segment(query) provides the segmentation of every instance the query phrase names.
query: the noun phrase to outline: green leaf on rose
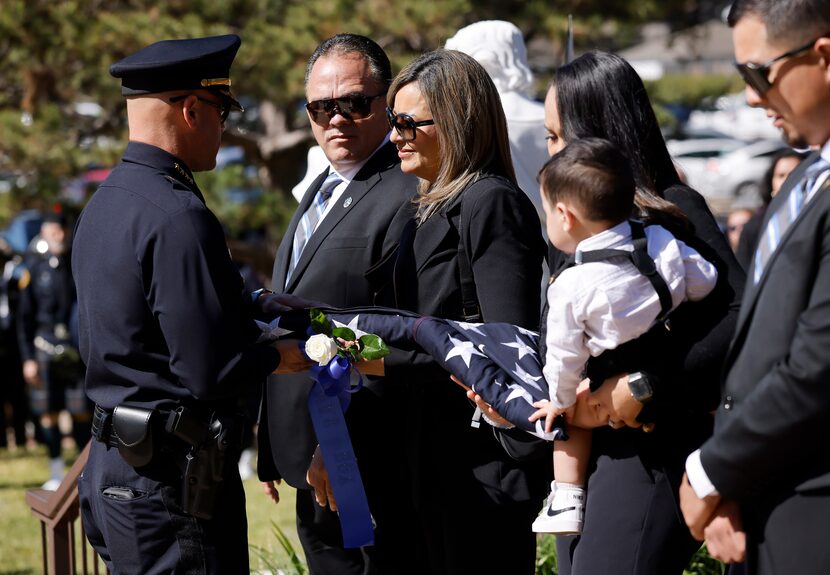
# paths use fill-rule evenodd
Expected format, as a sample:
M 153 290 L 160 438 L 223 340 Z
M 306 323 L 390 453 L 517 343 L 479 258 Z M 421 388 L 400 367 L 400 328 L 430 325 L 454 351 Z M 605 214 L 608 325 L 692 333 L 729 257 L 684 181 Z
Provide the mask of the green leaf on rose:
M 355 334 L 350 328 L 346 327 L 335 327 L 332 331 L 331 335 L 336 338 L 340 338 L 348 342 L 354 341 L 357 339 Z
M 331 324 L 328 319 L 322 311 L 315 308 L 309 309 L 312 330 L 319 334 L 324 334 L 330 336 L 332 335 L 332 329 Z
M 362 349 L 360 354 L 361 359 L 368 360 L 373 360 L 382 358 L 389 354 L 389 349 L 383 340 L 376 335 L 370 334 L 362 335 L 359 340 L 362 345 Z

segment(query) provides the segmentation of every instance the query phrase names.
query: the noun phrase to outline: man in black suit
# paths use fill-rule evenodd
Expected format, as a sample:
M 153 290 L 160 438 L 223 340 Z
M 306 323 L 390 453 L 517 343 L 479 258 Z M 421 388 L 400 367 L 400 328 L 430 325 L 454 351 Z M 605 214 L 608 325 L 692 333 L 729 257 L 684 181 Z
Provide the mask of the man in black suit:
M 793 172 L 768 209 L 758 248 L 748 274 L 748 281 L 734 339 L 726 361 L 723 397 L 717 413 L 715 435 L 687 459 L 687 476 L 679 492 L 687 524 L 698 539 L 706 538 L 708 548 L 716 557 L 731 562 L 745 559 L 749 573 L 830 573 L 830 547 L 827 543 L 830 520 L 830 451 L 820 442 L 830 431 L 830 177 L 830 0 L 737 0 L 730 10 L 737 65 L 748 86 L 747 98 L 750 105 L 765 108 L 788 143 L 796 147 L 820 147 Z
M 314 136 L 332 166 L 312 182 L 290 224 L 275 259 L 272 289 L 339 307 L 373 305 L 378 290 L 365 273 L 393 251 L 408 216 L 417 180 L 401 172 L 395 146 L 389 143 L 385 96 L 391 80 L 390 62 L 380 47 L 368 38 L 350 34 L 340 34 L 323 42 L 310 58 L 306 72 L 307 108 Z M 279 500 L 273 481 L 284 478 L 297 492 L 297 528 L 311 572 L 321 574 L 403 573 L 420 556 L 406 536 L 412 519 L 396 495 L 403 486 L 402 450 L 394 443 L 394 414 L 400 410 L 399 390 L 383 379 L 366 382 L 364 388 L 352 396 L 346 418 L 376 528 L 374 546 L 357 549 L 344 549 L 338 516 L 326 506 L 326 478 L 306 403 L 313 382 L 308 374 L 271 377 L 267 384 L 260 417 L 258 473 L 274 499 Z M 310 486 L 318 488 L 316 497 Z

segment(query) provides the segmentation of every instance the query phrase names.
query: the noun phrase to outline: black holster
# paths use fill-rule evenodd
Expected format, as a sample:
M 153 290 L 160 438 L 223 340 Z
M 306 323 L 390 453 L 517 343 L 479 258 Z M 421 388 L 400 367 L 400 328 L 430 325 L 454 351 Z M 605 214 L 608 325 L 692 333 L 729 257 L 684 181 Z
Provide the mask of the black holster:
M 167 431 L 191 445 L 191 449 L 185 458 L 183 474 L 182 503 L 184 512 L 201 519 L 212 519 L 216 498 L 224 480 L 225 466 L 229 451 L 232 452 L 241 445 L 242 426 L 238 424 L 238 418 L 214 415 L 207 427 L 196 425 L 189 417 L 185 408 L 181 407 L 172 412 L 168 420 Z

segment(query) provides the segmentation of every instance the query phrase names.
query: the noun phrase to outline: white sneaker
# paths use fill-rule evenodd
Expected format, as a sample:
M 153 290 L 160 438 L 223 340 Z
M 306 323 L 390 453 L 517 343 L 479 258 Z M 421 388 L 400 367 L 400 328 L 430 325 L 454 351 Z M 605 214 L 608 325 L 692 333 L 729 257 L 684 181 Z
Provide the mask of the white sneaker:
M 61 479 L 55 478 L 51 478 L 42 484 L 41 489 L 48 491 L 57 491 L 61 483 Z
M 552 486 L 553 488 L 545 503 L 544 507 L 532 524 L 532 531 L 536 533 L 575 534 L 581 533 L 584 515 L 584 489 L 575 487 Z
M 59 487 L 65 474 L 65 469 L 63 461 L 61 458 L 54 458 L 49 460 L 50 475 L 50 479 L 45 482 L 40 488 L 49 491 L 56 491 Z

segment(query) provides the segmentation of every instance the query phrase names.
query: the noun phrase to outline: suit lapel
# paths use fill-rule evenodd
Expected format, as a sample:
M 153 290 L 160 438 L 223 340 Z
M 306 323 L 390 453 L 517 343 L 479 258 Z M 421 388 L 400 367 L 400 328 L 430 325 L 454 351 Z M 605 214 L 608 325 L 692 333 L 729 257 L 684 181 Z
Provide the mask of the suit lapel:
M 343 192 L 318 226 L 307 243 L 286 288 L 288 292 L 292 291 L 308 266 L 321 245 L 338 224 L 376 185 L 382 181 L 382 172 L 395 162 L 396 147 L 388 142 L 367 162 Z M 282 276 L 284 282 L 285 272 Z
M 458 230 L 459 222 L 461 216 L 462 197 L 468 190 L 465 189 L 445 207 L 422 224 L 423 230 L 419 229 L 414 238 L 413 256 L 416 273 L 420 271 L 437 252 L 447 236 L 453 233 L 454 240 L 451 245 L 451 249 L 456 250 L 460 240 Z
M 285 280 L 290 262 L 293 246 L 294 236 L 300 221 L 306 210 L 307 210 L 320 187 L 327 177 L 329 170 L 326 169 L 312 182 L 302 199 L 289 224 L 279 248 L 275 262 L 275 266 L 272 278 L 272 284 L 275 290 L 281 290 L 285 284 Z
M 755 307 L 758 297 L 766 282 L 770 271 L 786 244 L 801 224 L 805 217 L 816 204 L 818 197 L 813 197 L 803 208 L 793 223 L 788 227 L 775 250 L 771 255 L 766 263 L 762 274 L 757 285 L 752 281 L 755 265 L 754 256 L 752 262 L 747 272 L 747 282 L 745 292 L 736 326 L 736 331 L 726 360 L 729 365 L 739 349 Z M 766 212 L 761 228 L 759 241 L 763 241 L 769 220 L 788 199 L 793 190 L 802 179 L 807 169 L 820 156 L 817 151 L 804 160 L 793 172 L 785 183 L 781 191 L 772 202 Z M 826 183 L 822 187 L 822 191 L 827 187 Z

